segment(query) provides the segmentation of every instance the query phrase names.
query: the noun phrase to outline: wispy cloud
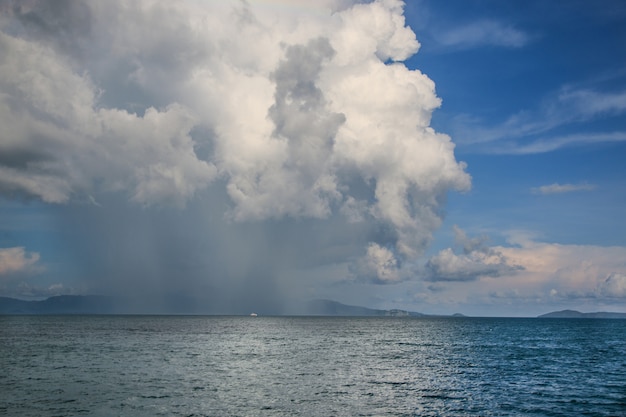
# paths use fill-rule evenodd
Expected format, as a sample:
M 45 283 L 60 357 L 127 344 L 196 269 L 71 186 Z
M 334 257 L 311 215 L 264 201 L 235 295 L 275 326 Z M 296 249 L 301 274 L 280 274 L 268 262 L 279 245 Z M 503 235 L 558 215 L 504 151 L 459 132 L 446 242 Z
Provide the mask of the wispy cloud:
M 531 39 L 528 34 L 508 24 L 494 20 L 480 20 L 445 31 L 434 34 L 436 39 L 442 46 L 464 49 L 468 49 L 483 46 L 493 46 L 513 48 L 519 48 L 525 46 Z
M 503 154 L 533 154 L 551 152 L 563 148 L 588 145 L 613 143 L 626 141 L 626 131 L 606 132 L 608 133 L 597 132 L 585 133 L 551 137 L 549 136 L 542 137 L 525 144 L 512 143 L 507 143 L 502 146 L 495 146 L 488 152 Z
M 626 91 L 614 93 L 603 93 L 588 89 L 574 89 L 564 88 L 559 96 L 559 101 L 576 109 L 579 115 L 591 117 L 601 114 L 610 113 L 614 113 L 618 114 L 626 111 Z
M 590 191 L 595 189 L 595 185 L 585 183 L 581 184 L 563 184 L 553 183 L 553 184 L 537 187 L 530 190 L 535 194 L 547 195 L 554 194 L 559 194 L 572 192 L 583 191 Z
M 508 154 L 527 154 L 551 152 L 563 148 L 585 145 L 626 141 L 626 131 L 619 130 L 607 131 L 590 131 L 582 133 L 563 134 L 563 129 L 578 127 L 582 124 L 626 114 L 626 91 L 618 92 L 603 92 L 591 89 L 574 89 L 567 87 L 562 89 L 556 94 L 544 100 L 537 109 L 523 110 L 506 118 L 504 122 L 490 126 L 485 125 L 483 121 L 469 115 L 460 115 L 455 118 L 453 125 L 454 136 L 459 145 L 471 146 L 476 150 L 483 153 Z

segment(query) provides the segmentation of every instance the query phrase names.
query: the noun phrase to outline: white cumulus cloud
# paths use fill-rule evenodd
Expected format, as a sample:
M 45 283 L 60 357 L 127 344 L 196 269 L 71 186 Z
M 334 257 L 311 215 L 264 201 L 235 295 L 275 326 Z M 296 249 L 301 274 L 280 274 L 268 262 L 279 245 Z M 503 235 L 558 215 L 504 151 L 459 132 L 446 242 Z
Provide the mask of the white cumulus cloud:
M 424 74 L 403 64 L 420 46 L 412 30 L 405 25 L 402 0 L 378 0 L 370 2 L 305 2 L 287 7 L 268 2 L 218 2 L 143 0 L 50 2 L 37 0 L 26 3 L 8 1 L 3 8 L 0 23 L 0 118 L 2 133 L 0 164 L 0 192 L 4 196 L 27 195 L 51 204 L 98 200 L 101 194 L 122 193 L 129 202 L 145 206 L 183 206 L 209 187 L 223 187 L 229 201 L 223 208 L 229 219 L 242 222 L 293 217 L 326 218 L 342 212 L 349 222 L 369 222 L 384 225 L 392 236 L 392 245 L 373 236 L 364 245 L 365 259 L 378 259 L 379 281 L 392 281 L 403 260 L 420 257 L 441 222 L 441 208 L 449 190 L 468 190 L 471 182 L 463 164 L 455 159 L 452 139 L 430 128 L 431 113 L 441 105 L 433 82 Z
M 485 314 L 496 309 L 502 314 L 503 308 L 512 315 L 527 316 L 542 314 L 552 309 L 575 309 L 581 311 L 597 311 L 603 309 L 622 312 L 626 295 L 626 247 L 616 246 L 574 245 L 540 242 L 524 231 L 514 231 L 506 245 L 487 245 L 486 237 L 468 238 L 461 229 L 455 228 L 457 251 L 450 248 L 442 250 L 428 260 L 422 270 L 422 286 L 414 298 L 430 304 L 435 307 L 440 304 L 465 306 L 468 311 L 474 311 L 478 314 Z
M 40 257 L 39 253 L 33 252 L 27 252 L 24 247 L 13 247 L 9 248 L 0 248 L 0 277 L 23 272 L 35 271 L 40 268 L 38 264 Z
M 502 286 L 513 288 L 526 297 L 538 299 L 556 298 L 564 302 L 570 301 L 577 302 L 592 299 L 611 303 L 613 298 L 623 296 L 622 290 L 623 276 L 626 271 L 626 247 L 605 247 L 589 245 L 567 245 L 529 241 L 520 242 L 520 246 L 495 247 L 512 262 L 524 268 L 516 277 L 511 276 L 503 280 Z
M 513 263 L 497 249 L 486 245 L 486 238 L 482 237 L 476 238 L 469 238 L 462 229 L 454 226 L 455 243 L 463 248 L 463 253 L 457 255 L 452 248 L 446 248 L 430 258 L 425 264 L 426 279 L 432 281 L 473 281 L 483 277 L 496 277 L 513 273 L 524 268 Z
M 181 204 L 199 188 L 211 182 L 216 174 L 215 166 L 196 157 L 189 133 L 194 124 L 194 117 L 191 110 L 174 102 L 160 110 L 148 106 L 142 116 L 116 108 L 100 108 L 97 103 L 98 90 L 87 76 L 77 74 L 64 59 L 43 45 L 0 33 L 0 87 L 5 93 L 0 98 L 0 123 L 5 126 L 0 147 L 2 154 L 0 169 L 0 192 L 32 195 L 51 203 L 66 203 L 75 195 L 88 194 L 99 191 L 126 191 L 132 200 L 145 204 L 166 201 Z
M 367 249 L 366 256 L 359 261 L 353 271 L 357 278 L 369 282 L 377 284 L 396 284 L 402 280 L 402 275 L 396 257 L 392 251 L 375 243 L 370 243 Z

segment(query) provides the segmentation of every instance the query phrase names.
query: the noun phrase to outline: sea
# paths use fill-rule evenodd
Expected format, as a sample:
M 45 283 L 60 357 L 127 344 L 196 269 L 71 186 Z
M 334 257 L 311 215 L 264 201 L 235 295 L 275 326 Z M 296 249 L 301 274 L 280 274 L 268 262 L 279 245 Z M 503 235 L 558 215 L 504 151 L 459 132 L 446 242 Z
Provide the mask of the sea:
M 104 316 L 0 316 L 0 415 L 17 416 L 453 416 L 626 416 L 626 320 L 594 319 L 444 318 L 351 317 Z

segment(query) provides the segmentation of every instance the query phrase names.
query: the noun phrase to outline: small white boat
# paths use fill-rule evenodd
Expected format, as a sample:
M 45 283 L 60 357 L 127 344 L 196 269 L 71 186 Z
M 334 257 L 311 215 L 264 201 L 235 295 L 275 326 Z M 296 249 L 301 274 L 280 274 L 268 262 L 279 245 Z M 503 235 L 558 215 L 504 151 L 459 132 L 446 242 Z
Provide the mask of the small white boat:
M 255 314 L 254 312 L 249 315 L 252 317 L 257 317 L 258 316 L 256 312 Z

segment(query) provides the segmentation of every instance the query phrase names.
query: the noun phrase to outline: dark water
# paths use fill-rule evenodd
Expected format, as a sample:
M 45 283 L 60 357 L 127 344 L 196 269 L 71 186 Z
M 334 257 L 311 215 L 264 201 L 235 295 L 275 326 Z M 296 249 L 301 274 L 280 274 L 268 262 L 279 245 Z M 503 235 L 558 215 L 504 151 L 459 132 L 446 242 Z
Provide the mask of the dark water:
M 0 316 L 0 416 L 433 416 L 626 416 L 626 320 L 492 319 L 464 318 L 434 319 L 364 318 L 180 317 L 138 316 Z

